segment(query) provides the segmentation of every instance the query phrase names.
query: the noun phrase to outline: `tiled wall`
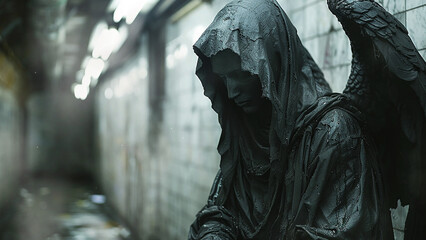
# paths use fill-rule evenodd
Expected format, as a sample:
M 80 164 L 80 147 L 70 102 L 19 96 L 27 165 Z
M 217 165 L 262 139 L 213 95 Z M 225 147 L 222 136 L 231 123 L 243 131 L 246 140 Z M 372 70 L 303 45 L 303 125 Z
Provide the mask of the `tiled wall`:
M 300 0 L 296 1 L 284 0 L 279 0 L 280 3 L 288 13 L 291 19 L 298 30 L 300 38 L 304 44 L 323 71 L 333 90 L 340 92 L 344 89 L 350 71 L 351 53 L 348 39 L 342 29 L 340 24 L 328 9 L 326 0 Z M 426 57 L 426 0 L 376 0 L 386 9 L 393 14 L 406 26 L 412 39 L 424 58 Z
M 147 65 L 147 53 L 144 46 L 133 60 L 104 83 L 98 90 L 96 97 L 96 144 L 98 151 L 99 166 L 97 170 L 98 177 L 108 197 L 107 201 L 113 204 L 115 208 L 132 226 L 135 230 L 145 233 L 143 240 L 154 230 L 154 224 L 157 220 L 155 211 L 156 205 L 158 171 L 156 167 L 157 162 L 154 156 L 150 156 L 149 147 L 148 129 L 149 123 Z
M 211 4 L 204 4 L 175 22 L 169 22 L 166 27 L 166 63 L 165 96 L 162 109 L 163 119 L 156 137 L 152 138 L 150 130 L 150 115 L 153 111 L 149 108 L 148 95 L 149 83 L 147 46 L 146 35 L 142 40 L 142 47 L 135 58 L 121 70 L 104 82 L 97 93 L 97 120 L 99 156 L 100 163 L 99 176 L 109 200 L 137 231 L 141 239 L 185 239 L 189 226 L 198 210 L 205 204 L 208 193 L 219 164 L 219 157 L 216 148 L 220 132 L 217 116 L 211 108 L 209 100 L 203 94 L 203 89 L 195 74 L 196 57 L 192 50 L 192 45 L 201 32 L 213 19 L 218 10 L 228 1 L 216 0 Z M 349 74 L 351 57 L 349 42 L 335 17 L 329 12 L 325 0 L 305 0 L 280 2 L 296 26 L 304 43 L 324 72 L 334 91 L 341 91 L 344 87 Z M 425 56 L 426 1 L 396 1 L 385 1 L 384 5 L 406 24 L 418 47 Z
M 217 11 L 224 5 L 226 1 L 216 1 L 212 5 L 204 4 L 174 23 L 170 22 L 165 29 L 166 35 L 165 97 L 163 101 L 163 117 L 157 137 L 152 137 L 150 118 L 152 111 L 149 107 L 148 95 L 149 81 L 147 36 L 143 36 L 143 46 L 135 59 L 103 84 L 98 91 L 96 104 L 99 157 L 100 161 L 99 178 L 108 197 L 120 214 L 126 218 L 142 239 L 185 239 L 190 225 L 199 209 L 205 204 L 214 177 L 218 170 L 219 158 L 216 148 L 220 132 L 217 116 L 210 107 L 210 101 L 204 96 L 201 84 L 194 73 L 197 59 L 192 50 L 192 45 L 204 29 L 213 19 Z
M 187 234 L 191 222 L 195 219 L 195 215 L 206 202 L 210 188 L 219 166 L 219 155 L 216 148 L 220 133 L 220 129 L 215 112 L 210 107 L 210 100 L 203 95 L 203 89 L 199 80 L 194 74 L 197 58 L 193 52 L 192 46 L 204 30 L 214 18 L 216 12 L 224 5 L 225 1 L 217 1 L 210 5 L 204 4 L 175 23 L 170 23 L 167 28 L 166 63 L 166 97 L 164 107 L 164 141 L 168 143 L 169 157 L 164 159 L 161 169 L 163 176 L 171 176 L 168 180 L 162 179 L 160 186 L 161 190 L 160 203 L 163 207 L 160 212 L 163 218 L 168 220 L 167 224 L 161 226 L 164 232 L 169 232 L 169 239 L 183 239 Z

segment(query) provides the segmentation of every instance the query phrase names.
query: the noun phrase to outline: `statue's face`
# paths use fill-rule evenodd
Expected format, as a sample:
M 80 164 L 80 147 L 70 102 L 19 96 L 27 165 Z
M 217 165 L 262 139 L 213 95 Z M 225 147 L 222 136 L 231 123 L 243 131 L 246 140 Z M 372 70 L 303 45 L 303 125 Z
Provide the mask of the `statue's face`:
M 227 91 L 229 99 L 233 100 L 237 106 L 241 107 L 246 113 L 253 113 L 259 110 L 262 103 L 262 99 L 261 86 L 260 81 L 257 76 L 252 76 L 250 73 L 242 71 L 234 71 L 223 76 L 224 81 Z
M 263 100 L 261 86 L 259 78 L 257 76 L 253 76 L 249 73 L 241 70 L 241 60 L 237 55 L 229 51 L 224 51 L 211 58 L 212 70 L 222 78 L 226 87 L 229 99 L 233 100 L 237 106 L 241 107 L 246 113 L 253 113 L 260 109 Z

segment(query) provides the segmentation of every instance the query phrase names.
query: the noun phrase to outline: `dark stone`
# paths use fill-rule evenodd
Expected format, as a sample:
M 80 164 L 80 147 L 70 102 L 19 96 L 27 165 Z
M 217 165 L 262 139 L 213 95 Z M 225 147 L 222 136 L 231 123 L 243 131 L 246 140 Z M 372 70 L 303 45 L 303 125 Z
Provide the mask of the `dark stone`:
M 389 209 L 399 198 L 418 209 L 425 209 L 415 204 L 424 203 L 424 191 L 419 190 L 424 182 L 424 132 L 423 125 L 426 113 L 426 93 L 425 64 L 412 43 L 403 25 L 376 3 L 368 1 L 328 1 L 331 11 L 338 17 L 351 41 L 354 55 L 351 74 L 344 94 L 333 94 L 321 71 L 302 44 L 292 23 L 275 0 L 241 0 L 231 2 L 220 11 L 213 22 L 194 45 L 194 50 L 199 58 L 196 72 L 214 109 L 218 114 L 222 132 L 218 147 L 221 158 L 220 169 L 214 182 L 207 204 L 198 214 L 190 229 L 188 239 L 393 239 Z M 408 231 L 413 217 L 416 224 L 416 240 L 423 233 L 418 228 L 425 225 L 420 214 L 409 214 Z

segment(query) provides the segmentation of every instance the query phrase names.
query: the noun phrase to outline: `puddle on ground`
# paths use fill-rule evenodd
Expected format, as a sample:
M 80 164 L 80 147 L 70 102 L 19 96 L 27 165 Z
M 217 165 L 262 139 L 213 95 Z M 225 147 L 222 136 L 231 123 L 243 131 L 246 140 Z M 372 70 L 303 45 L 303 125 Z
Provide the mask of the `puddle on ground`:
M 131 240 L 131 233 L 127 228 L 115 220 L 107 206 L 107 200 L 104 195 L 96 194 L 89 188 L 63 181 L 55 180 L 35 180 L 20 190 L 18 199 L 15 205 L 9 211 L 10 217 L 4 219 L 3 228 L 0 233 L 0 239 L 17 240 L 98 240 Z

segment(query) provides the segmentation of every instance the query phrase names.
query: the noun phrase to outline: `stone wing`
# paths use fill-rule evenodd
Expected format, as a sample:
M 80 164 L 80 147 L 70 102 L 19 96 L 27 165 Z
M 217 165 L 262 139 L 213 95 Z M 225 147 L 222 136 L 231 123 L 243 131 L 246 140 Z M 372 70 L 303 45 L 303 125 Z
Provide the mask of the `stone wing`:
M 398 198 L 405 204 L 410 204 L 406 235 L 410 239 L 423 239 L 426 231 L 417 229 L 426 227 L 424 216 L 426 212 L 425 204 L 426 194 L 425 186 L 426 182 L 426 71 L 426 64 L 411 40 L 405 27 L 400 22 L 377 3 L 371 0 L 327 0 L 329 9 L 338 18 L 350 40 L 353 55 L 352 70 L 344 94 L 351 98 L 364 114 L 378 149 L 380 163 L 383 170 L 389 196 L 389 204 L 394 207 Z

